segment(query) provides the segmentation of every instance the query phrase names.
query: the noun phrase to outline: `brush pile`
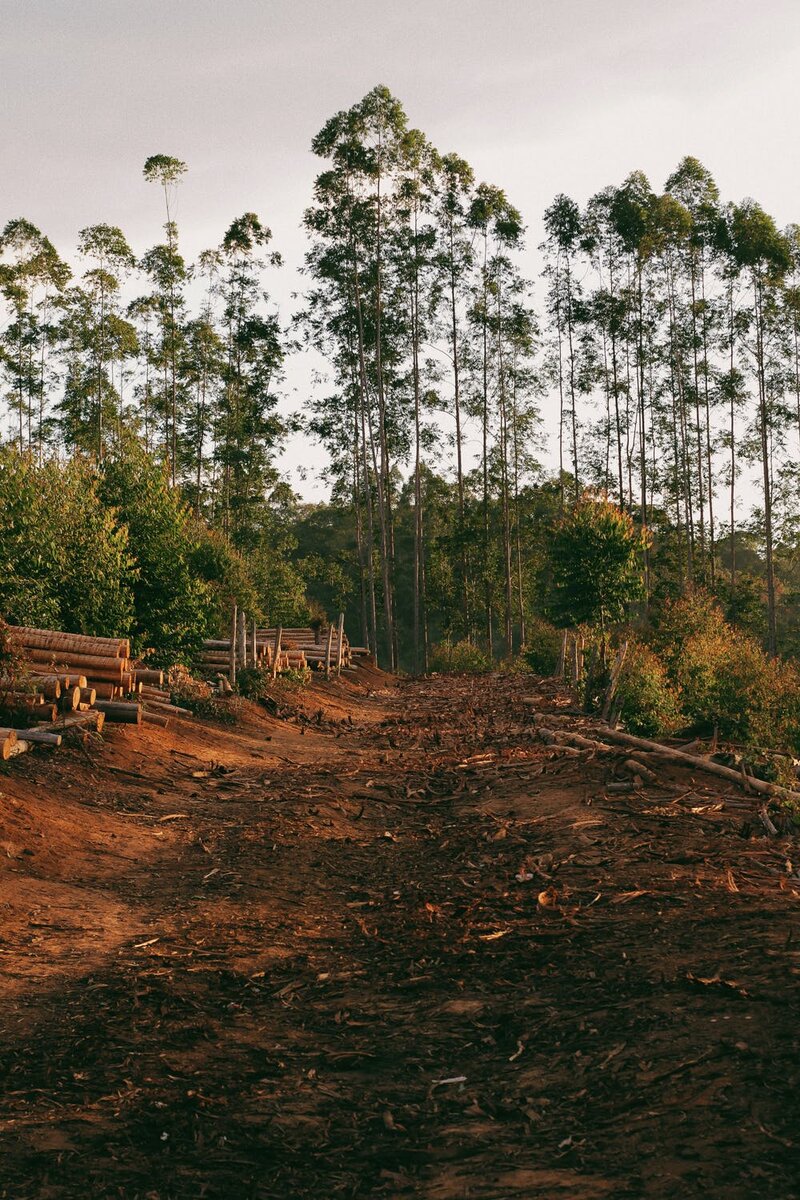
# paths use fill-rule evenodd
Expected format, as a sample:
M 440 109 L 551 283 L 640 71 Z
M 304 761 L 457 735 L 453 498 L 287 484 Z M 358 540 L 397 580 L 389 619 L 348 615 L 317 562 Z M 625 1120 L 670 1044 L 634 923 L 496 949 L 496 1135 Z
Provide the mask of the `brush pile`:
M 6 744 L 0 745 L 0 757 L 7 758 L 34 743 L 59 745 L 66 730 L 76 729 L 101 731 L 105 720 L 140 726 L 143 722 L 165 727 L 171 714 L 187 715 L 187 711 L 170 704 L 170 693 L 164 690 L 164 676 L 162 670 L 149 668 L 132 658 L 128 639 L 95 637 L 21 626 L 8 626 L 8 643 L 22 665 L 22 670 L 0 678 L 0 701 L 4 711 L 12 716 L 14 728 L 4 729 Z

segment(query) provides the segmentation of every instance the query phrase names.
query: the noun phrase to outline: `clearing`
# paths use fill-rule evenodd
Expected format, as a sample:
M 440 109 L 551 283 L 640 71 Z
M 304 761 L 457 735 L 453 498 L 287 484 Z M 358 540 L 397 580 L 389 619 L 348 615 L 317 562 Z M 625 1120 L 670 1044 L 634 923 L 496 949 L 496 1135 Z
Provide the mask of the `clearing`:
M 169 730 L 113 729 L 104 747 L 32 753 L 10 763 L 0 778 L 0 1057 L 0 1196 L 12 1200 L 123 1197 L 127 1200 L 422 1197 L 432 1200 L 711 1197 L 800 1197 L 800 1037 L 797 839 L 767 836 L 754 797 L 698 772 L 670 768 L 657 784 L 628 793 L 606 792 L 617 766 L 591 752 L 541 744 L 520 697 L 538 692 L 542 710 L 581 724 L 566 695 L 524 676 L 397 681 L 366 670 L 365 682 L 312 685 L 285 720 L 249 705 L 238 727 L 178 720 Z

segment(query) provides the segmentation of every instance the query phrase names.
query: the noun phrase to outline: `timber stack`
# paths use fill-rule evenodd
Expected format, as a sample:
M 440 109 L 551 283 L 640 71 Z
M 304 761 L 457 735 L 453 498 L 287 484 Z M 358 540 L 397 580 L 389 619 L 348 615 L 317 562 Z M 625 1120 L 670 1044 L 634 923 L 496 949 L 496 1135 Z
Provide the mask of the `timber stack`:
M 360 648 L 353 650 L 344 631 L 344 614 L 340 614 L 337 623 L 326 628 L 300 627 L 259 627 L 234 607 L 230 637 L 203 641 L 198 668 L 205 679 L 218 681 L 221 688 L 235 683 L 238 671 L 252 668 L 271 672 L 274 677 L 287 671 L 309 668 L 324 672 L 328 676 L 352 668 L 354 654 L 369 652 Z
M 164 673 L 132 659 L 129 639 L 96 637 L 22 626 L 8 626 L 9 642 L 24 666 L 24 672 L 17 678 L 0 678 L 0 701 L 6 711 L 15 714 L 17 729 L 0 731 L 0 757 L 8 757 L 34 744 L 60 745 L 64 731 L 78 729 L 101 732 L 105 721 L 139 725 L 146 723 L 165 727 L 171 714 L 189 715 L 187 711 L 170 703 L 170 692 L 164 689 Z M 9 746 L 3 740 L 3 733 L 13 735 Z M 30 724 L 22 728 L 22 718 Z

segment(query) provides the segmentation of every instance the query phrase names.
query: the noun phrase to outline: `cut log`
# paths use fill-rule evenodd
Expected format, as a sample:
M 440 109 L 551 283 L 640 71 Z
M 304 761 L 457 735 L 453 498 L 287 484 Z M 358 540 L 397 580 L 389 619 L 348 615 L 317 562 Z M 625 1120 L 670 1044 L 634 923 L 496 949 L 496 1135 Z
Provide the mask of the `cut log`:
M 76 728 L 92 729 L 98 733 L 102 732 L 106 718 L 104 713 L 95 708 L 85 713 L 73 713 L 58 720 L 58 729 L 65 730 Z
M 164 681 L 164 672 L 159 670 L 134 666 L 133 671 L 135 682 L 139 682 L 143 684 L 162 688 Z
M 36 648 L 49 651 L 66 649 L 74 652 L 125 658 L 130 656 L 130 642 L 126 639 L 94 637 L 22 626 L 9 626 L 9 632 L 12 642 L 23 648 Z
M 141 704 L 117 701 L 98 701 L 95 702 L 97 711 L 103 713 L 108 721 L 118 723 L 141 724 L 142 714 Z
M 91 687 L 96 693 L 96 699 L 103 700 L 112 700 L 118 697 L 120 692 L 119 686 L 108 681 L 92 680 Z
M 26 656 L 31 662 L 59 666 L 70 671 L 74 669 L 90 674 L 92 670 L 98 670 L 110 676 L 114 675 L 119 676 L 127 667 L 127 659 L 116 656 L 106 656 L 75 652 L 69 653 L 33 647 L 25 651 Z
M 37 728 L 32 728 L 18 731 L 21 739 L 32 744 L 41 744 L 58 748 L 62 743 L 62 738 L 61 734 L 48 730 Z
M 169 724 L 169 717 L 160 713 L 156 713 L 145 710 L 142 714 L 142 722 L 163 728 L 167 728 Z
M 169 713 L 173 715 L 189 716 L 193 715 L 190 709 L 157 700 L 146 698 L 145 702 L 148 708 Z
M 77 686 L 66 689 L 62 695 L 59 704 L 59 711 L 64 712 L 68 712 L 76 710 L 81 700 L 81 689 Z

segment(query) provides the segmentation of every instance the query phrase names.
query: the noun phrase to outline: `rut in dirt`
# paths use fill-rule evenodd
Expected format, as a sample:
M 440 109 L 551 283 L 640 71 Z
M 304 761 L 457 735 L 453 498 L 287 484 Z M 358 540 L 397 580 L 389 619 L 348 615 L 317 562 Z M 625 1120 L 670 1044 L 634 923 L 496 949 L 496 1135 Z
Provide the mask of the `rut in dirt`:
M 580 721 L 567 696 L 530 678 L 493 676 L 405 682 L 354 706 L 350 721 L 307 732 L 322 748 L 317 760 L 231 771 L 214 794 L 180 801 L 185 828 L 172 856 L 116 880 L 113 894 L 147 915 L 141 935 L 82 977 L 33 991 L 0 1014 L 4 1087 L 0 1105 L 0 1196 L 18 1199 L 79 1197 L 172 1198 L 373 1197 L 488 1198 L 549 1197 L 798 1196 L 798 894 L 786 878 L 792 840 L 764 837 L 751 800 L 681 770 L 634 794 L 608 794 L 614 763 L 539 742 L 521 697 L 538 693 L 541 709 Z M 116 779 L 108 802 L 130 812 L 137 791 Z

